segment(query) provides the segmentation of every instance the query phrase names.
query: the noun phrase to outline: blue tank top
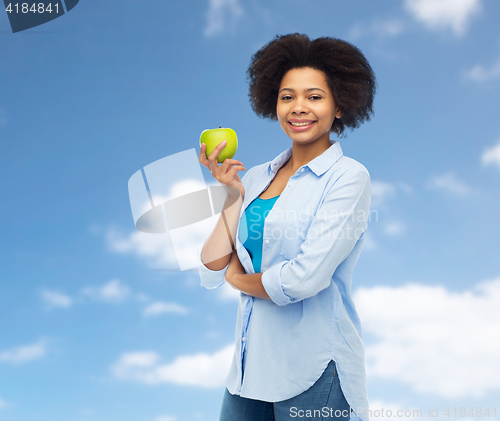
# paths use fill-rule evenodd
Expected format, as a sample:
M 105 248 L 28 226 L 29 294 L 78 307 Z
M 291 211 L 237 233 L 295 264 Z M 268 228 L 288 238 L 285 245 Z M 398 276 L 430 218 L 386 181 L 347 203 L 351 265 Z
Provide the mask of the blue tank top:
M 241 240 L 241 229 L 239 239 L 248 251 L 251 258 L 255 273 L 260 273 L 261 271 L 263 240 L 263 236 L 264 222 L 271 209 L 279 196 L 280 195 L 267 199 L 262 199 L 258 197 L 252 201 L 245 211 L 245 215 L 247 226 L 247 230 L 248 236 L 244 243 Z

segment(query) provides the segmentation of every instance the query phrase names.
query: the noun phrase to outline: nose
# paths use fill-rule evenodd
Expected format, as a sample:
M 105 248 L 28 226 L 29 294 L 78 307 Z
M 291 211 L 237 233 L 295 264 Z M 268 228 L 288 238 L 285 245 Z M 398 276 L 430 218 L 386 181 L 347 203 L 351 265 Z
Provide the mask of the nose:
M 298 98 L 294 101 L 294 103 L 292 107 L 291 112 L 294 114 L 308 113 L 310 111 L 309 110 L 306 103 L 304 99 Z

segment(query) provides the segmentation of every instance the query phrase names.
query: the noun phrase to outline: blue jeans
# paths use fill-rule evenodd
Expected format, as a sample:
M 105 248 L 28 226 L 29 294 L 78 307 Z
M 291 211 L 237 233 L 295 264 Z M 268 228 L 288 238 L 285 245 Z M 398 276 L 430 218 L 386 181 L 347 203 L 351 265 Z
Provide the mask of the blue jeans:
M 341 389 L 335 363 L 332 359 L 320 378 L 308 389 L 299 395 L 280 402 L 268 402 L 250 399 L 230 394 L 226 388 L 222 403 L 219 421 L 276 421 L 310 419 L 315 420 L 343 420 L 348 421 L 350 417 L 350 408 Z

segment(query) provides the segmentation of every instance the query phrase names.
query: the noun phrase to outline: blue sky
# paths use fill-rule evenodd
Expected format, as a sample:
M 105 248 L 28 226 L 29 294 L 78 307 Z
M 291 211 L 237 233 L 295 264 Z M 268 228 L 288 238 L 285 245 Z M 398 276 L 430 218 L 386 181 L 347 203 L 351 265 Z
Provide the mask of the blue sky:
M 0 171 L 1 175 L 0 356 L 0 421 L 217 421 L 234 335 L 237 299 L 232 289 L 204 290 L 195 271 L 156 270 L 174 267 L 169 237 L 136 231 L 128 197 L 128 179 L 139 169 L 168 155 L 199 147 L 199 135 L 206 128 L 231 127 L 238 133 L 239 147 L 236 157 L 248 168 L 269 161 L 292 144 L 278 124 L 258 118 L 249 107 L 246 73 L 252 54 L 278 34 L 296 32 L 344 39 L 357 45 L 370 61 L 379 82 L 373 119 L 340 141 L 344 154 L 364 164 L 372 179 L 372 214 L 366 242 L 353 276 L 353 294 L 362 321 L 371 409 L 421 409 L 424 416 L 405 419 L 455 419 L 444 414 L 446 408 L 467 408 L 460 420 L 473 419 L 469 409 L 490 408 L 490 419 L 499 418 L 500 366 L 500 262 L 499 257 L 500 157 L 500 3 L 482 0 L 445 0 L 327 1 L 199 0 L 188 2 L 82 0 L 70 13 L 42 26 L 12 35 L 6 14 L 0 14 Z M 207 184 L 214 182 L 209 172 L 201 168 Z M 429 417 L 428 409 L 439 410 L 438 417 Z

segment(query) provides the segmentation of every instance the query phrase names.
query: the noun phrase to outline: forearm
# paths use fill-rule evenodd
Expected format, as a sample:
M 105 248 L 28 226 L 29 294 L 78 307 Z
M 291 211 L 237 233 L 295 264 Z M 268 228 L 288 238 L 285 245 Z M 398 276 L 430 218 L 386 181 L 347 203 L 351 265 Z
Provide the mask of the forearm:
M 224 209 L 221 214 L 214 229 L 203 245 L 201 253 L 201 261 L 208 269 L 217 271 L 225 268 L 230 260 L 235 241 L 243 199 L 241 195 L 236 198 L 229 195 L 224 205 Z
M 263 286 L 262 281 L 262 273 L 249 274 L 235 273 L 232 278 L 231 284 L 235 288 L 239 290 L 248 295 L 264 299 L 270 299 L 270 298 Z

